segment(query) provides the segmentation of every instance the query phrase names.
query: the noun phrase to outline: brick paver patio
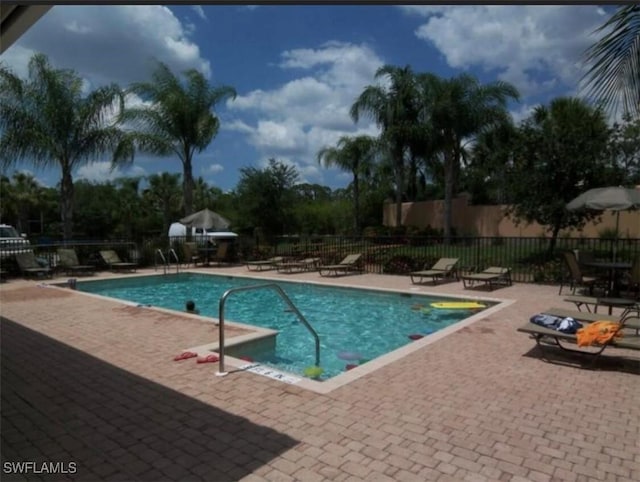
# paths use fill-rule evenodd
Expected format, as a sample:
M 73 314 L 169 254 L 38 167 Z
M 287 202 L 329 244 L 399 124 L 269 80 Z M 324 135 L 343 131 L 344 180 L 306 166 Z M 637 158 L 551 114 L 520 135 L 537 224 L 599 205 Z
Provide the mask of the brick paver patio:
M 185 348 L 217 341 L 217 331 L 211 322 L 197 317 L 129 306 L 65 289 L 41 287 L 36 281 L 11 280 L 1 286 L 2 480 L 160 481 L 164 480 L 247 481 L 431 481 L 640 481 L 640 362 L 638 356 L 621 350 L 606 351 L 596 370 L 585 370 L 570 364 L 549 363 L 539 359 L 532 340 L 514 330 L 536 312 L 553 305 L 570 307 L 557 294 L 557 287 L 520 284 L 494 291 L 490 297 L 517 300 L 506 308 L 325 395 L 243 371 L 216 378 L 217 364 L 197 364 L 193 359 L 175 362 L 171 358 Z M 264 272 L 253 276 L 439 293 L 481 296 L 484 292 L 464 292 L 461 282 L 414 288 L 405 276 L 358 275 L 331 279 L 321 278 L 315 273 L 289 275 Z M 20 473 L 16 462 L 33 462 L 40 473 Z M 59 463 L 56 474 L 44 474 L 42 462 Z M 245 276 L 245 267 L 210 269 Z M 240 329 L 228 329 L 227 338 L 243 333 Z

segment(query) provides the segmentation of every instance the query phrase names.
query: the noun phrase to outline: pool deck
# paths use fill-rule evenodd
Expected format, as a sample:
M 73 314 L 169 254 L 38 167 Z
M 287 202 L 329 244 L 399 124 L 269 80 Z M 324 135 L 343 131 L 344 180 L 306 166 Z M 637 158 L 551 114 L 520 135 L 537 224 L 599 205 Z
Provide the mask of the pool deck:
M 500 311 L 487 312 L 457 331 L 419 347 L 403 357 L 323 394 L 236 369 L 226 377 L 216 377 L 217 363 L 198 364 L 194 359 L 172 361 L 183 349 L 217 341 L 217 328 L 210 319 L 124 304 L 62 288 L 41 286 L 41 281 L 10 280 L 0 286 L 1 342 L 2 480 L 215 481 L 625 481 L 640 480 L 640 356 L 620 349 L 606 349 L 594 371 L 574 366 L 583 358 L 557 358 L 571 363 L 549 363 L 540 359 L 533 340 L 515 330 L 532 315 L 550 306 L 574 307 L 557 295 L 558 287 L 516 283 L 490 292 L 463 289 L 462 282 L 414 287 L 408 277 L 370 274 L 325 278 L 316 273 L 280 274 L 274 271 L 248 272 L 244 266 L 193 270 L 266 279 L 300 280 L 352 286 L 509 300 Z M 27 475 L 7 462 L 35 462 Z M 59 463 L 56 474 L 47 475 L 43 462 Z M 247 334 L 241 329 L 227 327 L 226 338 Z M 114 276 L 103 272 L 92 278 Z M 62 277 L 44 283 L 65 281 Z

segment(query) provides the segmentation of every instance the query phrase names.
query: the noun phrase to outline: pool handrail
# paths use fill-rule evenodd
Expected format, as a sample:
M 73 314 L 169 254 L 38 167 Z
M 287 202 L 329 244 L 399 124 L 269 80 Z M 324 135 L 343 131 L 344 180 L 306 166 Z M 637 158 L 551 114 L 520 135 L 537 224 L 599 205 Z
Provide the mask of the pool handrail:
M 315 362 L 316 366 L 320 366 L 320 340 L 316 331 L 309 323 L 304 316 L 293 303 L 289 297 L 279 285 L 275 283 L 267 283 L 269 284 L 252 285 L 232 288 L 223 293 L 219 301 L 219 346 L 218 350 L 219 356 L 219 369 L 216 376 L 224 376 L 228 373 L 224 370 L 224 307 L 226 300 L 230 294 L 237 292 L 261 289 L 274 289 L 287 304 L 291 310 L 298 318 L 314 337 L 315 343 Z
M 176 262 L 176 273 L 179 273 L 179 268 L 180 262 L 176 251 L 172 248 L 167 252 L 169 259 L 165 258 L 164 254 L 160 248 L 158 248 L 155 253 L 154 260 L 154 269 L 157 270 L 158 262 L 158 255 L 162 261 L 163 269 L 163 273 L 166 274 L 169 269 L 170 263 L 170 259 L 172 255 Z

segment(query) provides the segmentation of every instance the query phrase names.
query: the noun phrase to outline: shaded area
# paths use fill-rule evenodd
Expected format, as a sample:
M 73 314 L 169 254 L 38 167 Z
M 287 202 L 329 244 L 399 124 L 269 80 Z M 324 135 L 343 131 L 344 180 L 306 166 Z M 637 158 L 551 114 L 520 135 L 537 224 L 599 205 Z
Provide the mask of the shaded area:
M 611 371 L 627 373 L 635 375 L 640 375 L 640 362 L 638 358 L 631 356 L 627 356 L 619 351 L 622 350 L 614 347 L 609 347 L 600 355 L 593 365 L 589 365 L 592 361 L 592 355 L 581 354 L 564 351 L 556 346 L 549 344 L 545 344 L 543 353 L 539 347 L 535 346 L 522 355 L 525 357 L 538 359 L 542 362 L 572 367 L 579 369 L 589 369 L 599 371 Z
M 2 480 L 106 480 L 110 481 L 207 480 L 239 480 L 299 443 L 288 436 L 206 404 L 111 365 L 0 316 L 1 338 L 1 440 Z M 7 473 L 5 462 L 22 462 L 33 461 L 42 473 L 42 463 L 61 463 L 57 474 Z M 69 462 L 75 463 L 75 472 Z

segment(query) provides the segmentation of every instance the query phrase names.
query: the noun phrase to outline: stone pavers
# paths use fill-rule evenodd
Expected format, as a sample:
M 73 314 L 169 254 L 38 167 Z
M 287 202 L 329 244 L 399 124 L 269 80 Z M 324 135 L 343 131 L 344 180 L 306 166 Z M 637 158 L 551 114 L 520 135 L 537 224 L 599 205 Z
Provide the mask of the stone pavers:
M 129 306 L 67 290 L 38 287 L 36 282 L 12 281 L 0 287 L 2 323 L 2 462 L 57 462 L 76 463 L 76 473 L 15 475 L 3 470 L 2 480 L 279 480 L 522 481 L 640 480 L 640 365 L 637 357 L 604 356 L 595 372 L 539 360 L 532 340 L 514 330 L 532 314 L 552 305 L 569 307 L 557 294 L 557 287 L 520 284 L 494 291 L 487 296 L 517 300 L 506 308 L 374 372 L 323 395 L 246 372 L 235 372 L 224 378 L 215 377 L 216 365 L 172 360 L 183 348 L 217 341 L 217 332 L 209 320 Z M 315 272 L 290 275 L 265 272 L 250 275 L 261 278 L 295 280 L 475 296 L 487 293 L 462 289 L 462 282 L 415 288 L 406 277 L 363 275 L 321 279 Z M 244 266 L 210 271 L 246 275 Z M 228 337 L 242 332 L 229 330 Z

